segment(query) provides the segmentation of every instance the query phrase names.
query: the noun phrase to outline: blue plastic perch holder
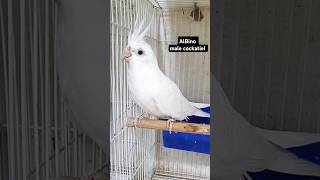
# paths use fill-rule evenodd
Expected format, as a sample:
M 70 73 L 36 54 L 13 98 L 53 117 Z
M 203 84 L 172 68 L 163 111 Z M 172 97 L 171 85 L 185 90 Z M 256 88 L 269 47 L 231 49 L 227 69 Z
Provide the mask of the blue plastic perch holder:
M 196 152 L 201 153 L 210 154 L 210 135 L 194 134 L 189 133 L 173 132 L 169 133 L 169 131 L 163 131 L 162 136 L 163 134 L 163 143 L 164 147 L 182 150 Z M 209 124 L 210 124 L 210 118 L 199 117 L 195 116 L 189 116 L 189 118 L 188 123 Z M 210 113 L 210 106 L 207 107 L 201 109 L 204 111 Z

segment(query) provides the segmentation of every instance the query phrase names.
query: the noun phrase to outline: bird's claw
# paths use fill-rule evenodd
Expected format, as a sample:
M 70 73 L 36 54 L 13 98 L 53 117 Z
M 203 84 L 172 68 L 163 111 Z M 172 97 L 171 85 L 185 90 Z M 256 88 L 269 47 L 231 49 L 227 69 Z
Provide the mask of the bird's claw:
M 173 119 L 168 119 L 166 123 L 167 130 L 168 128 L 169 130 L 170 135 L 172 131 L 173 122 L 174 124 L 175 120 Z
M 136 117 L 134 121 L 134 126 L 136 129 L 138 125 L 141 118 L 140 117 Z
M 137 128 L 138 124 L 139 124 L 141 119 L 143 119 L 144 114 L 141 115 L 135 118 L 134 123 L 134 127 Z

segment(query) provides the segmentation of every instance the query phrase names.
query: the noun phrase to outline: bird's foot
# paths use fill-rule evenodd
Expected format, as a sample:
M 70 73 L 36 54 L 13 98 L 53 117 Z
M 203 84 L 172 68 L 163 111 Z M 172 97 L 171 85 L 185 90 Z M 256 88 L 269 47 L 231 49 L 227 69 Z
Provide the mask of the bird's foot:
M 144 118 L 145 113 L 144 113 L 139 116 L 135 118 L 134 123 L 135 128 L 137 128 L 137 127 L 140 122 L 140 120 Z
M 168 130 L 169 128 L 169 132 L 171 135 L 173 123 L 177 120 L 174 119 L 168 119 L 166 123 L 166 126 Z

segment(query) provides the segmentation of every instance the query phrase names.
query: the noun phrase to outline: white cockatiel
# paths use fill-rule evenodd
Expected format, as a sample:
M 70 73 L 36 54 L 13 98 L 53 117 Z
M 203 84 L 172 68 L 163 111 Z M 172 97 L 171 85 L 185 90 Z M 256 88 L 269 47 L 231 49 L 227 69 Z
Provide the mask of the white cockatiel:
M 123 59 L 127 62 L 128 66 L 127 75 L 130 94 L 136 103 L 146 112 L 159 118 L 167 118 L 177 120 L 184 120 L 193 115 L 203 117 L 210 117 L 210 114 L 207 113 L 196 107 L 193 103 L 188 101 L 183 95 L 175 83 L 168 78 L 159 68 L 157 59 L 150 45 L 144 39 L 150 25 L 142 31 L 143 23 L 141 23 L 138 28 L 131 33 L 128 40 L 128 44 L 123 55 Z

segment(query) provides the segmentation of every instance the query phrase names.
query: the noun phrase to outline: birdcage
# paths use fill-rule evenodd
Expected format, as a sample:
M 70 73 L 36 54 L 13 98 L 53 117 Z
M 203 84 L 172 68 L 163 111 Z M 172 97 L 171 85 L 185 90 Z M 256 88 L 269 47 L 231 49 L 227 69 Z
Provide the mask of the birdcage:
M 209 155 L 195 152 L 191 152 L 167 148 L 163 147 L 162 131 L 138 128 L 126 127 L 127 117 L 137 117 L 143 113 L 141 109 L 136 105 L 130 97 L 126 81 L 126 63 L 120 59 L 123 51 L 127 44 L 127 38 L 129 31 L 136 19 L 143 20 L 147 22 L 151 22 L 151 28 L 147 37 L 147 41 L 152 47 L 157 56 L 159 65 L 162 71 L 176 83 L 188 99 L 195 102 L 209 103 L 210 90 L 209 89 L 209 52 L 201 53 L 176 53 L 168 52 L 168 48 L 169 44 L 176 44 L 178 36 L 198 36 L 202 44 L 209 44 L 209 1 L 202 1 L 198 3 L 203 17 L 200 21 L 195 21 L 191 13 L 194 8 L 194 1 L 151 1 L 147 0 L 137 1 L 132 1 L 128 0 L 122 1 L 112 0 L 112 13 L 111 20 L 112 36 L 112 53 L 111 70 L 112 79 L 111 87 L 112 107 L 111 130 L 110 140 L 111 144 L 111 179 L 209 179 Z
M 57 52 L 56 36 L 59 29 L 59 18 L 64 15 L 59 1 L 41 1 L 37 0 L 27 1 L 1 1 L 1 57 L 0 81 L 1 87 L 0 92 L 2 98 L 0 104 L 1 125 L 0 137 L 1 141 L 0 156 L 0 175 L 1 179 L 41 180 L 53 177 L 68 176 L 73 177 L 99 175 L 104 176 L 108 171 L 108 164 L 104 153 L 97 143 L 93 140 L 76 125 L 75 117 L 70 105 L 61 88 L 60 78 L 58 77 L 56 60 Z M 126 127 L 126 118 L 137 116 L 144 112 L 131 100 L 126 81 L 126 65 L 121 59 L 122 51 L 126 45 L 129 31 L 135 20 L 139 22 L 143 19 L 152 24 L 148 33 L 147 40 L 152 47 L 157 56 L 160 68 L 178 85 L 186 97 L 195 102 L 209 103 L 209 53 L 168 53 L 168 45 L 177 43 L 177 36 L 185 35 L 199 36 L 201 44 L 209 44 L 209 1 L 197 1 L 201 11 L 201 20 L 194 21 L 195 13 L 191 14 L 194 9 L 194 1 L 115 0 L 111 0 L 111 40 L 110 69 L 105 70 L 111 74 L 111 100 L 110 137 L 111 179 L 119 180 L 130 179 L 209 179 L 209 155 L 166 148 L 162 145 L 161 131 L 145 129 Z M 21 16 L 14 16 L 17 12 Z

